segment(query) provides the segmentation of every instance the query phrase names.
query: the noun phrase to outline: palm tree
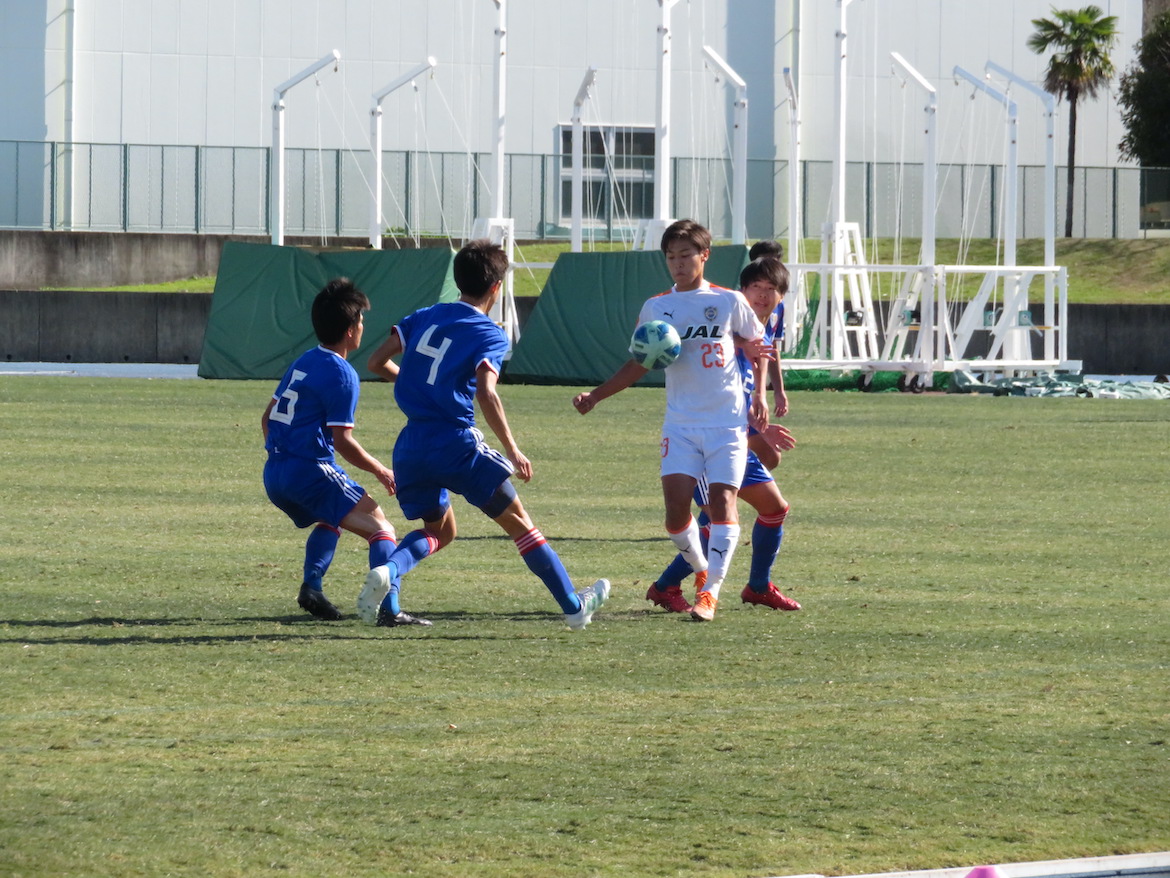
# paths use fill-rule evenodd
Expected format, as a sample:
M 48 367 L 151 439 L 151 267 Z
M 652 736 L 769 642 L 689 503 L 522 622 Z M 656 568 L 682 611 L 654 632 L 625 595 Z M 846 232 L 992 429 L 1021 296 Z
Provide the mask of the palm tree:
M 1053 10 L 1053 19 L 1033 19 L 1032 23 L 1036 30 L 1028 39 L 1028 47 L 1037 54 L 1042 54 L 1050 49 L 1054 50 L 1045 73 L 1044 88 L 1059 100 L 1066 99 L 1070 105 L 1068 143 L 1065 237 L 1071 237 L 1073 225 L 1073 205 L 1076 146 L 1077 106 L 1083 97 L 1096 97 L 1099 89 L 1114 76 L 1114 66 L 1109 53 L 1117 39 L 1117 16 L 1105 16 L 1099 7 L 1091 5 L 1078 10 Z

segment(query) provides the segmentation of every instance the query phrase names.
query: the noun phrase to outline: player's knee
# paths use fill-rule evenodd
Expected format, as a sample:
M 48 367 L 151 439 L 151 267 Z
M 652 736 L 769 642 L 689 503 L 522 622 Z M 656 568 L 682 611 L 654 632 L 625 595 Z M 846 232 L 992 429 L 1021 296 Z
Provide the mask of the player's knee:
M 490 499 L 479 508 L 489 517 L 494 520 L 498 518 L 510 507 L 517 497 L 517 493 L 510 481 L 506 479 L 496 490 Z

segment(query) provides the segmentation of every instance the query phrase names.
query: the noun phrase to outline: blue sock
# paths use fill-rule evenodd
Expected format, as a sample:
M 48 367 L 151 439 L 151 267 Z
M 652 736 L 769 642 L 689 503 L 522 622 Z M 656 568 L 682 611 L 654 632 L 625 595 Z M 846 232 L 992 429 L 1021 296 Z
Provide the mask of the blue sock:
M 705 509 L 701 509 L 697 520 L 700 530 L 700 542 L 705 555 L 708 552 L 711 520 Z
M 399 543 L 387 560 L 382 562 L 390 568 L 390 589 L 380 605 L 387 611 L 396 615 L 400 611 L 399 598 L 402 577 L 416 566 L 423 559 L 438 550 L 438 540 L 423 530 L 419 529 L 409 532 Z M 371 568 L 378 565 L 371 564 Z
M 788 511 L 784 511 L 776 516 L 758 516 L 753 526 L 751 541 L 752 545 L 752 555 L 748 585 L 754 592 L 764 593 L 771 579 L 772 569 L 779 551 L 783 535 L 783 523 Z
M 381 603 L 381 607 L 387 610 L 391 614 L 396 616 L 401 610 L 399 602 L 399 597 L 401 585 L 401 577 L 396 575 L 391 578 L 390 588 L 387 594 Z M 395 572 L 394 564 L 390 564 L 391 573 Z
M 693 572 L 691 565 L 685 560 L 681 554 L 677 554 L 657 580 L 657 587 L 661 590 L 681 585 L 682 580 Z
M 548 545 L 540 531 L 534 528 L 514 541 L 528 568 L 541 579 L 564 613 L 572 615 L 581 611 L 581 603 L 574 590 L 570 579 L 557 553 Z
M 318 591 L 322 589 L 322 580 L 333 559 L 340 535 L 340 530 L 324 524 L 317 524 L 306 539 L 304 567 L 304 582 L 311 588 Z
M 377 531 L 368 538 L 369 547 L 368 560 L 370 569 L 384 565 L 389 561 L 396 549 L 397 545 L 391 533 L 387 531 Z

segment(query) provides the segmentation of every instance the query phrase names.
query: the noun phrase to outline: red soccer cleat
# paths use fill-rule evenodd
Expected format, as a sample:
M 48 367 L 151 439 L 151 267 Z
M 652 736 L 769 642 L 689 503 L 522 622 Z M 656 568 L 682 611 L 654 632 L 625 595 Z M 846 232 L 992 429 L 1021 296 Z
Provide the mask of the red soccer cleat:
M 771 583 L 769 583 L 766 591 L 761 593 L 753 591 L 750 586 L 746 586 L 741 593 L 741 598 L 744 603 L 761 605 L 784 611 L 796 611 L 801 609 L 801 605 L 796 601 L 786 596 Z
M 670 612 L 681 613 L 691 612 L 691 605 L 687 603 L 681 592 L 680 586 L 676 585 L 661 590 L 656 583 L 651 585 L 646 594 L 646 599 Z

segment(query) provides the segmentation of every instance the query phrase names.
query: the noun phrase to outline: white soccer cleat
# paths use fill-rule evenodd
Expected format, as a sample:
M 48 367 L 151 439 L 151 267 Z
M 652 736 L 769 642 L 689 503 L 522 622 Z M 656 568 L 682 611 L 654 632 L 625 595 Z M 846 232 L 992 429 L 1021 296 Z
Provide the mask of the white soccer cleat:
M 598 580 L 590 586 L 577 592 L 582 608 L 577 614 L 565 614 L 566 623 L 570 629 L 575 631 L 584 629 L 591 621 L 592 616 L 607 599 L 610 593 L 610 582 L 604 578 Z
M 388 566 L 383 565 L 371 569 L 365 581 L 357 600 L 357 614 L 364 623 L 373 626 L 377 624 L 379 609 L 383 600 L 390 590 L 390 579 Z

